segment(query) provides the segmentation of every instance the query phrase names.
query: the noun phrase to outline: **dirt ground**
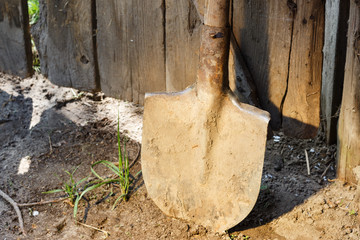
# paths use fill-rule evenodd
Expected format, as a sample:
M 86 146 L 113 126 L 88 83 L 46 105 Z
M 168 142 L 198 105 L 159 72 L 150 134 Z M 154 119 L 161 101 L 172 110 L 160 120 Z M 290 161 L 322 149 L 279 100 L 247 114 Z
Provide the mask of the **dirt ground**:
M 114 186 L 108 186 L 86 194 L 86 200 L 81 201 L 77 219 L 87 226 L 76 223 L 73 216 L 73 208 L 67 201 L 21 208 L 27 237 L 20 232 L 17 215 L 11 205 L 0 197 L 0 239 L 105 239 L 105 231 L 110 234 L 107 239 L 356 239 L 360 239 L 360 190 L 355 186 L 345 184 L 335 179 L 335 170 L 336 146 L 326 146 L 321 132 L 315 140 L 299 140 L 286 137 L 280 132 L 276 132 L 274 137 L 268 140 L 261 188 L 258 200 L 253 210 L 245 220 L 225 233 L 213 233 L 208 229 L 165 216 L 148 197 L 141 175 L 134 178 L 129 201 L 120 203 L 112 210 L 113 203 L 119 195 L 119 189 Z M 129 139 L 127 146 L 133 177 L 141 168 L 140 148 L 142 121 L 142 108 L 133 104 L 106 97 L 100 94 L 82 93 L 76 90 L 54 86 L 47 80 L 39 75 L 24 80 L 0 73 L 0 189 L 7 194 L 18 203 L 27 203 L 60 198 L 63 194 L 43 194 L 44 191 L 60 188 L 69 178 L 65 171 L 71 171 L 78 167 L 74 175 L 77 181 L 89 175 L 91 164 L 99 160 L 117 161 L 117 148 L 116 131 L 118 110 L 121 134 Z M 308 153 L 310 165 L 310 174 L 308 176 L 304 150 Z M 111 174 L 108 170 L 99 168 L 100 175 L 107 176 Z M 88 226 L 95 227 L 103 231 L 93 229 Z

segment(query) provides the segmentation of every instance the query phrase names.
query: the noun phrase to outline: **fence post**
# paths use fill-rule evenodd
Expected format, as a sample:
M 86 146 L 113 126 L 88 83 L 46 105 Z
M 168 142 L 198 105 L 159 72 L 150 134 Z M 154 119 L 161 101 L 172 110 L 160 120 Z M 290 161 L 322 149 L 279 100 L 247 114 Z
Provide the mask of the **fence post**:
M 97 81 L 96 64 L 96 60 L 94 55 L 95 49 L 93 38 L 93 24 L 92 13 L 93 7 L 92 0 L 71 1 L 65 0 L 51 1 L 53 0 L 40 0 L 40 20 L 39 44 L 38 48 L 40 57 L 41 71 L 53 83 L 61 86 L 77 88 L 77 89 L 89 91 L 100 90 Z
M 27 2 L 26 0 L 1 0 L 0 3 L 0 70 L 7 73 L 17 75 L 23 78 L 30 76 L 33 72 L 32 67 L 32 62 L 31 43 L 29 29 L 29 22 Z
M 96 0 L 97 14 L 97 51 L 101 86 L 102 90 L 106 95 L 138 103 L 143 104 L 145 92 L 165 91 L 165 42 L 165 0 Z
M 336 143 L 337 133 L 338 111 L 340 108 L 343 85 L 346 53 L 347 35 L 347 23 L 349 15 L 349 0 L 326 0 L 325 21 L 325 29 L 323 55 L 324 53 L 323 62 L 322 80 L 321 101 L 321 110 L 324 123 L 324 129 L 327 143 L 330 144 Z
M 282 113 L 283 117 L 283 122 L 282 126 L 285 134 L 289 136 L 301 138 L 312 138 L 317 135 L 320 123 L 320 106 L 321 86 L 322 64 L 323 54 L 322 54 L 324 34 L 325 8 L 325 2 L 321 0 L 314 0 L 310 1 L 302 0 L 296 1 L 296 9 L 293 27 L 292 45 L 290 50 L 289 71 L 287 93 L 284 101 Z
M 339 121 L 338 136 L 338 169 L 337 167 L 338 178 L 350 182 L 357 184 L 360 184 L 360 3 L 356 0 L 351 0 L 350 5 L 348 36 L 348 42 L 346 56 L 345 72 L 342 103 Z

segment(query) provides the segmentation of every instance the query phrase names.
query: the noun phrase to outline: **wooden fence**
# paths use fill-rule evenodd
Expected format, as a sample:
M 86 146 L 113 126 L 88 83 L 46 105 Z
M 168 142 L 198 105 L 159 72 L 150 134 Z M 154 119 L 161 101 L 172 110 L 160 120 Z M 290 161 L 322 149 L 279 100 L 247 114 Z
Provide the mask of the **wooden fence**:
M 8 0 L 4 1 L 0 1 L 0 71 L 1 71 L 17 75 L 21 77 L 26 77 L 32 75 L 32 63 L 31 46 L 29 30 L 28 10 L 26 1 L 18 0 Z
M 320 98 L 328 143 L 336 141 L 337 114 L 343 95 L 339 132 L 339 177 L 355 182 L 360 180 L 359 137 L 359 65 L 359 9 L 355 0 L 318 0 L 271 0 L 232 0 L 230 21 L 232 36 L 229 69 L 230 87 L 245 101 L 262 107 L 271 113 L 271 127 L 276 130 L 282 128 L 286 135 L 302 138 L 311 138 L 317 134 L 320 123 Z M 103 91 L 106 95 L 142 104 L 145 92 L 166 91 L 180 91 L 195 82 L 198 65 L 201 27 L 207 0 L 56 0 L 40 0 L 40 21 L 31 29 L 40 55 L 42 73 L 56 84 L 88 91 Z M 9 73 L 25 77 L 32 75 L 32 58 L 26 0 L 1 0 L 0 5 L 0 70 Z M 350 29 L 346 37 L 350 9 Z M 346 71 L 344 71 L 346 45 Z M 342 88 L 345 73 L 344 95 Z
M 55 1 L 40 0 L 40 19 L 33 31 L 39 52 L 42 72 L 55 84 L 90 91 L 102 90 L 106 95 L 142 104 L 145 92 L 181 90 L 195 82 L 198 63 L 199 35 L 206 1 L 174 0 L 85 0 L 77 1 L 59 0 Z M 272 1 L 254 0 L 233 0 L 231 4 L 231 26 L 234 36 L 233 49 L 240 49 L 241 53 L 237 52 L 231 56 L 243 56 L 244 60 L 238 69 L 248 68 L 249 72 L 247 79 L 253 78 L 261 106 L 271 113 L 271 127 L 276 130 L 282 128 L 287 135 L 304 138 L 310 138 L 316 136 L 320 121 L 320 106 L 323 38 L 324 34 L 325 4 L 322 0 L 305 1 L 299 0 L 295 2 L 287 0 Z M 0 69 L 5 72 L 16 73 L 23 77 L 31 74 L 31 58 L 25 0 L 3 0 L 0 6 L 3 22 L 0 16 L 1 47 Z M 235 82 L 241 81 L 243 76 L 238 70 L 230 69 L 233 89 L 240 85 Z M 18 18 L 19 24 L 13 27 L 14 16 Z M 20 13 L 10 11 L 20 9 Z
M 347 34 L 348 40 L 346 55 L 346 61 L 343 94 L 342 104 L 339 123 L 338 136 L 338 177 L 349 182 L 360 184 L 360 2 L 356 0 L 350 0 L 351 5 L 350 9 L 349 26 Z

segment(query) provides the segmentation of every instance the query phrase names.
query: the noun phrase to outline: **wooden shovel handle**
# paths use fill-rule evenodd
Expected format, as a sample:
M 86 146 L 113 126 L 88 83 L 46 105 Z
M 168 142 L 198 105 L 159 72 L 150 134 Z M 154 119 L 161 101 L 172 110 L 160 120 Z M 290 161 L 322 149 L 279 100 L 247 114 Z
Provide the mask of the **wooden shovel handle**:
M 229 6 L 230 0 L 208 0 L 205 14 L 204 23 L 201 34 L 200 59 L 200 63 L 197 78 L 197 90 L 198 94 L 212 95 L 214 97 L 223 93 L 223 89 L 228 86 L 227 76 L 229 45 L 229 35 L 228 24 Z
M 207 3 L 204 19 L 204 24 L 208 26 L 217 27 L 225 27 L 228 25 L 228 21 L 230 0 L 208 0 Z

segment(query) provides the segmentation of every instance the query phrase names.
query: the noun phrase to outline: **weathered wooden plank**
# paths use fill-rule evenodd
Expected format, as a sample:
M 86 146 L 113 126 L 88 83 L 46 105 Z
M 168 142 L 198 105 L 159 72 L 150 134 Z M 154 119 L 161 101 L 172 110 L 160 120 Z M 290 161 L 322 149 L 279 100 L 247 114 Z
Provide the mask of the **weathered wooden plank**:
M 346 54 L 346 61 L 344 83 L 343 94 L 340 117 L 339 119 L 338 140 L 338 167 L 337 172 L 339 178 L 356 184 L 360 184 L 360 76 L 360 3 L 355 0 L 351 0 L 350 5 L 350 11 L 348 37 L 348 46 Z
M 195 83 L 199 61 L 200 34 L 201 26 L 201 18 L 199 15 L 203 9 L 202 2 L 195 1 L 200 12 L 196 11 L 196 7 L 191 0 L 166 0 L 166 91 L 179 91 L 184 89 L 191 84 Z
M 337 133 L 337 126 L 338 118 L 337 113 L 340 108 L 344 75 L 345 60 L 346 56 L 346 50 L 347 32 L 347 23 L 349 15 L 349 1 L 331 0 L 327 0 L 325 7 L 325 29 L 324 38 L 322 79 L 321 100 L 321 106 L 322 118 L 324 119 L 326 140 L 328 144 L 336 143 Z
M 281 126 L 281 105 L 286 92 L 287 84 L 289 55 L 291 43 L 291 37 L 293 17 L 293 13 L 287 5 L 287 0 L 274 1 L 252 0 L 254 1 L 238 0 L 233 0 L 233 31 L 246 63 L 257 87 L 259 99 L 262 106 L 265 110 L 269 111 L 271 115 L 271 119 L 270 123 L 273 129 L 279 129 Z
M 50 81 L 57 85 L 76 88 L 82 90 L 92 91 L 97 89 L 95 65 L 93 33 L 92 10 L 93 7 L 92 0 L 73 1 L 63 0 L 44 0 L 40 2 L 41 6 L 41 18 L 46 18 L 39 21 L 44 24 L 41 27 L 39 46 L 41 69 L 42 73 L 49 78 Z
M 286 135 L 301 138 L 311 138 L 316 136 L 320 121 L 320 102 L 321 82 L 322 60 L 323 37 L 324 29 L 324 11 L 325 5 L 324 1 L 320 0 L 306 1 L 308 0 L 298 0 L 296 13 L 294 22 L 290 61 L 288 85 L 288 89 L 283 108 L 283 130 Z
M 0 71 L 20 76 L 24 78 L 30 76 L 32 73 L 32 64 L 31 43 L 29 30 L 27 0 L 2 0 L 0 3 Z
M 97 14 L 97 49 L 101 87 L 103 92 L 107 95 L 131 101 L 142 104 L 144 99 L 144 93 L 149 92 L 164 91 L 166 87 L 165 80 L 165 45 L 164 20 L 165 8 L 163 0 L 154 0 L 150 1 L 138 0 L 126 1 L 128 0 L 96 0 Z

